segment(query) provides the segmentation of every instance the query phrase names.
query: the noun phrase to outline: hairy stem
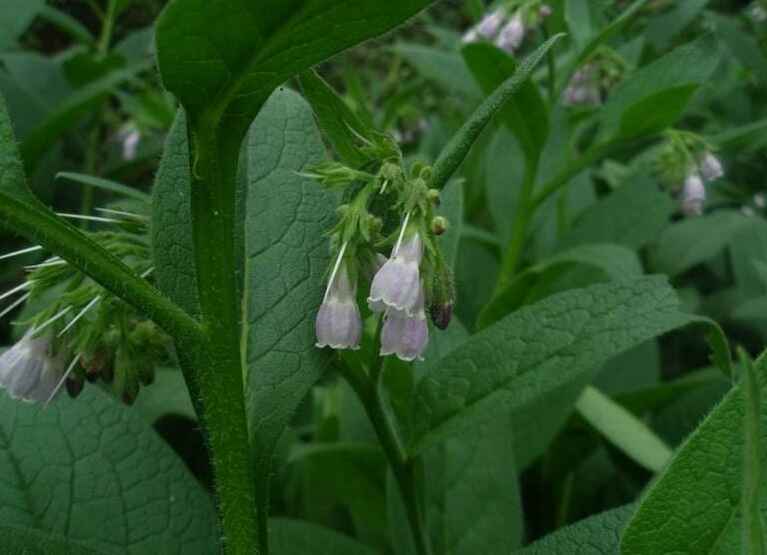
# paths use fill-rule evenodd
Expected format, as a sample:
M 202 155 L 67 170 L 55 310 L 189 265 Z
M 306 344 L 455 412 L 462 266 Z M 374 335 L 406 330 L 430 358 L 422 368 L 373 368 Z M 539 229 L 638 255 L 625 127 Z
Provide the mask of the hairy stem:
M 379 360 L 368 376 L 362 368 L 344 364 L 338 365 L 344 377 L 358 396 L 375 431 L 396 481 L 404 504 L 416 548 L 419 555 L 429 555 L 433 553 L 425 521 L 424 512 L 418 491 L 417 474 L 421 459 L 417 457 L 409 457 L 390 414 L 386 409 L 380 386 L 381 365 Z
M 243 373 L 240 349 L 240 301 L 235 270 L 241 255 L 237 251 L 235 227 L 237 223 L 235 199 L 239 143 L 233 136 L 224 141 L 215 126 L 198 125 L 193 133 L 192 210 L 195 254 L 200 304 L 205 341 L 194 360 L 194 382 L 198 388 L 215 479 L 217 499 L 226 552 L 232 554 L 250 554 L 259 552 L 259 534 L 253 465 L 250 454 L 243 386 Z

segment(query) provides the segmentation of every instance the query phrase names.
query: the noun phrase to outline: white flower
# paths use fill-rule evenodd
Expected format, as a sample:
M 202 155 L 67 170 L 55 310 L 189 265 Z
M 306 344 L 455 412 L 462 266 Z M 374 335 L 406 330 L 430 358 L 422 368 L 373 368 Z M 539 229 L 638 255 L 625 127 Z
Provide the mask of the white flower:
M 501 49 L 509 53 L 515 52 L 521 45 L 524 39 L 525 33 L 525 27 L 521 15 L 518 11 L 503 28 L 500 32 L 496 40 L 496 46 Z
M 0 387 L 4 387 L 12 398 L 35 402 L 47 402 L 55 392 L 60 379 L 64 372 L 64 366 L 62 357 L 52 357 L 50 353 L 50 340 L 45 337 L 32 337 L 32 333 L 27 333 L 22 339 L 0 357 Z
M 594 67 L 590 65 L 586 65 L 574 73 L 574 74 L 567 86 L 563 92 L 562 100 L 567 105 L 573 106 L 578 105 L 597 105 L 601 103 L 601 98 L 598 81 L 597 81 Z
M 423 252 L 423 243 L 418 233 L 413 233 L 410 237 L 401 242 L 391 258 L 384 264 L 374 277 L 368 302 L 370 309 L 375 312 L 383 312 L 388 309 L 392 309 L 408 313 L 412 311 L 418 299 L 420 284 L 420 275 L 419 268 Z
M 351 283 L 350 277 L 346 265 L 342 263 L 336 270 L 335 275 L 331 279 L 326 295 L 317 315 L 315 326 L 317 341 L 316 346 L 320 348 L 328 346 L 334 349 L 358 349 L 361 337 L 362 327 L 360 312 L 356 302 L 356 284 Z
M 721 178 L 724 174 L 722 165 L 719 159 L 712 153 L 707 151 L 699 157 L 698 163 L 701 177 L 706 181 L 712 181 Z
M 411 313 L 391 309 L 387 311 L 381 335 L 381 344 L 380 355 L 385 356 L 394 354 L 401 360 L 409 362 L 417 359 L 422 361 L 422 356 L 428 344 L 429 335 L 424 306 L 424 287 L 420 284 L 418 297 Z
M 132 123 L 122 128 L 118 135 L 121 144 L 123 160 L 131 161 L 136 158 L 138 151 L 138 147 L 141 137 L 141 133 Z
M 703 180 L 698 174 L 692 173 L 685 180 L 681 198 L 681 208 L 683 213 L 687 216 L 698 216 L 702 214 L 706 196 L 705 186 Z

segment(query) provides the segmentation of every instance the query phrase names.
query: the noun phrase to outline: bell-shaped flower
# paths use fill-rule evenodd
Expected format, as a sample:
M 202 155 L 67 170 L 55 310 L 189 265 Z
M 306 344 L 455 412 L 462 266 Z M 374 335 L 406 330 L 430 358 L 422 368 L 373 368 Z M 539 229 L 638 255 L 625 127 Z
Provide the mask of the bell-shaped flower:
M 316 346 L 322 348 L 328 346 L 334 349 L 359 349 L 362 327 L 360 312 L 356 302 L 356 284 L 352 283 L 345 264 L 341 264 L 334 276 L 332 276 L 326 295 L 317 315 L 315 326 L 317 341 Z
M 599 105 L 601 102 L 601 97 L 597 73 L 592 65 L 587 64 L 575 72 L 567 86 L 563 92 L 562 99 L 565 104 L 570 106 L 585 105 Z
M 505 10 L 499 8 L 485 15 L 476 27 L 476 31 L 479 37 L 490 40 L 495 37 L 504 21 L 506 15 Z
M 525 26 L 521 15 L 518 11 L 501 30 L 496 40 L 496 46 L 501 49 L 511 54 L 515 52 L 521 45 L 524 39 L 525 33 Z
M 724 171 L 721 162 L 714 154 L 709 151 L 707 151 L 701 155 L 698 161 L 698 164 L 701 177 L 706 181 L 710 181 L 718 179 L 724 175 Z
M 702 214 L 706 196 L 705 186 L 702 178 L 698 174 L 692 173 L 685 180 L 681 196 L 681 210 L 687 216 L 698 216 Z
M 375 312 L 383 312 L 390 309 L 410 313 L 418 300 L 420 285 L 420 275 L 419 268 L 423 252 L 423 243 L 418 233 L 414 233 L 409 237 L 404 239 L 387 262 L 381 268 L 373 278 L 368 304 L 371 310 Z
M 27 333 L 24 337 L 0 357 L 0 387 L 4 388 L 12 398 L 33 402 L 47 402 L 55 392 L 59 381 L 64 372 L 64 365 L 61 357 L 52 357 L 50 353 L 50 340 L 45 337 L 33 337 L 31 333 Z
M 417 359 L 422 361 L 422 356 L 428 344 L 429 334 L 424 305 L 424 293 L 423 286 L 419 284 L 419 292 L 417 301 L 411 313 L 395 310 L 387 311 L 381 334 L 381 344 L 380 355 L 385 356 L 394 354 L 401 360 L 409 362 Z

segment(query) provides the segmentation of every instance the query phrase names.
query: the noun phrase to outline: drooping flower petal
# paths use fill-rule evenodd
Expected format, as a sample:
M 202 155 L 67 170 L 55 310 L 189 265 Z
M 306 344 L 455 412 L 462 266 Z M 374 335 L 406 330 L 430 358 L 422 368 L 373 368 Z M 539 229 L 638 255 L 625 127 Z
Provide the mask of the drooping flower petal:
M 422 360 L 422 356 L 428 344 L 429 335 L 428 326 L 424 309 L 424 291 L 421 285 L 414 313 L 410 314 L 406 312 L 394 310 L 389 310 L 386 314 L 381 334 L 381 343 L 380 356 L 393 355 L 404 361 Z
M 322 348 L 327 346 L 336 349 L 358 349 L 361 337 L 362 327 L 360 312 L 356 302 L 356 284 L 352 284 L 346 267 L 343 263 L 339 269 L 331 284 L 327 295 L 318 312 L 315 324 L 315 328 L 317 340 L 316 346 Z
M 411 311 L 417 301 L 420 287 L 420 275 L 419 268 L 423 252 L 423 243 L 418 233 L 414 233 L 411 237 L 403 241 L 396 253 L 388 260 L 374 276 L 368 301 L 369 308 L 375 312 L 382 312 L 388 309 L 392 309 L 405 312 Z
M 29 333 L 0 357 L 0 387 L 4 388 L 12 398 L 35 402 L 44 402 L 48 400 L 55 390 L 63 371 L 63 360 L 59 357 L 51 357 L 50 352 L 50 340 L 44 337 L 35 338 Z
M 704 183 L 701 177 L 694 173 L 687 176 L 685 180 L 681 196 L 681 209 L 684 214 L 688 216 L 698 216 L 702 214 L 706 196 L 706 192 Z
M 489 40 L 495 37 L 504 21 L 506 15 L 503 9 L 499 8 L 485 15 L 476 27 L 477 34 L 481 37 Z
M 525 26 L 521 15 L 518 11 L 501 30 L 496 41 L 496 46 L 501 49 L 509 53 L 514 53 L 521 45 L 524 39 L 525 33 Z
M 715 155 L 709 151 L 706 151 L 699 159 L 698 163 L 701 177 L 706 181 L 711 181 L 723 177 L 724 173 L 723 167 L 720 160 Z

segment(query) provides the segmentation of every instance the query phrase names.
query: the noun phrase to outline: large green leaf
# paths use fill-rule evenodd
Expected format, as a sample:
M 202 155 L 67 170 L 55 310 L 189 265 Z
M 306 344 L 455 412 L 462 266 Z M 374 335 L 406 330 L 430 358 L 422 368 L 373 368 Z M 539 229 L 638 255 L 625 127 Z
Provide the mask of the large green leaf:
M 273 90 L 294 75 L 309 68 L 343 50 L 370 38 L 386 32 L 412 17 L 429 4 L 431 0 L 394 0 L 384 3 L 374 0 L 339 1 L 335 0 L 266 0 L 256 3 L 249 0 L 174 0 L 169 3 L 157 22 L 157 58 L 164 85 L 181 101 L 194 124 L 206 110 L 212 118 L 224 117 L 235 129 L 231 132 L 245 131 Z M 219 122 L 214 120 L 204 123 L 215 125 Z
M 617 190 L 585 210 L 563 240 L 560 249 L 587 243 L 613 243 L 637 249 L 656 239 L 669 222 L 675 207 L 669 194 L 659 191 L 652 177 L 640 174 L 631 179 Z
M 534 171 L 547 140 L 549 129 L 548 110 L 537 86 L 532 80 L 528 79 L 519 88 L 514 97 L 507 102 L 501 110 L 499 115 L 504 124 L 515 134 L 526 156 L 529 171 Z M 512 57 L 491 44 L 483 42 L 465 46 L 462 51 L 464 59 L 474 77 L 488 96 L 515 72 L 518 64 Z M 506 160 L 506 165 L 511 164 L 512 160 Z
M 152 243 L 156 282 L 159 289 L 190 314 L 195 315 L 199 314 L 198 286 L 194 260 L 194 247 L 192 234 L 190 157 L 188 144 L 186 119 L 184 112 L 180 110 L 167 136 L 163 154 L 152 191 Z
M 613 93 L 603 109 L 601 134 L 608 139 L 617 136 L 625 138 L 652 133 L 661 130 L 675 121 L 681 114 L 693 92 L 709 78 L 718 64 L 720 56 L 717 42 L 710 36 L 705 36 L 697 40 L 677 48 L 670 53 L 642 68 L 627 78 Z
M 704 262 L 717 254 L 733 240 L 736 236 L 754 223 L 754 219 L 747 217 L 736 211 L 719 211 L 703 217 L 688 219 L 670 226 L 661 235 L 658 240 L 658 247 L 653 258 L 655 265 L 655 270 L 672 276 L 676 276 L 698 264 Z
M 741 501 L 744 494 L 744 417 L 746 413 L 744 389 L 741 384 L 731 390 L 725 398 L 706 418 L 677 452 L 671 463 L 658 480 L 654 482 L 644 496 L 638 509 L 625 530 L 621 546 L 624 555 L 659 553 L 732 554 L 750 551 L 741 551 L 742 529 L 744 524 Z M 762 357 L 755 363 L 762 397 L 767 389 L 767 357 Z M 767 406 L 762 402 L 760 410 L 759 432 L 762 444 L 767 438 Z M 767 513 L 767 505 L 763 496 L 760 504 L 762 517 Z M 767 462 L 762 451 L 759 461 L 762 469 Z M 762 481 L 760 489 L 765 489 Z
M 77 400 L 62 398 L 45 410 L 12 400 L 4 394 L 0 395 L 0 474 L 2 481 L 0 504 L 4 524 L 53 532 L 105 553 L 211 553 L 216 551 L 218 540 L 215 514 L 212 501 L 176 456 L 135 411 L 121 406 L 93 387 L 88 387 Z
M 374 555 L 375 551 L 356 541 L 335 531 L 307 522 L 281 518 L 270 520 L 269 525 L 273 555 Z
M 513 410 L 592 372 L 612 357 L 651 338 L 689 323 L 699 321 L 696 317 L 680 312 L 677 295 L 661 277 L 650 277 L 630 281 L 601 284 L 552 296 L 541 302 L 522 309 L 475 335 L 459 349 L 453 351 L 422 379 L 417 389 L 412 418 L 414 434 L 410 448 L 418 451 L 434 441 L 443 439 L 493 417 L 501 409 Z M 727 358 L 726 345 L 717 345 L 721 359 Z
M 458 52 L 443 50 L 438 48 L 416 44 L 406 43 L 398 43 L 392 50 L 415 68 L 420 76 L 433 83 L 446 93 L 458 96 L 468 102 L 470 108 L 482 99 L 482 92 L 475 82 Z
M 637 255 L 625 246 L 607 244 L 586 244 L 565 251 L 535 265 L 521 273 L 487 305 L 480 315 L 477 326 L 483 329 L 521 306 L 541 299 L 556 291 L 554 283 L 564 276 L 567 280 L 567 272 L 577 266 L 587 266 L 597 269 L 609 280 L 619 280 L 635 278 L 641 275 L 643 271 Z
M 98 555 L 102 553 L 85 547 L 78 543 L 70 541 L 66 538 L 58 535 L 33 529 L 2 526 L 0 530 L 3 552 L 7 555 Z
M 0 50 L 4 50 L 12 48 L 17 45 L 17 40 L 31 23 L 35 16 L 43 7 L 45 3 L 44 0 L 4 0 L 0 9 Z
M 266 495 L 272 454 L 297 405 L 322 374 L 328 361 L 329 352 L 315 348 L 314 321 L 323 294 L 323 275 L 329 265 L 326 232 L 332 227 L 336 197 L 298 173 L 324 159 L 324 147 L 310 107 L 298 94 L 282 88 L 269 100 L 253 125 L 248 145 L 248 189 L 245 250 L 246 266 L 244 310 L 245 361 L 247 365 L 246 396 L 251 435 L 255 445 L 262 495 Z
M 516 553 L 516 555 L 588 555 L 621 555 L 619 540 L 621 530 L 630 517 L 632 512 L 633 506 L 625 506 L 593 516 L 559 530 Z M 650 551 L 643 555 L 650 555 Z

